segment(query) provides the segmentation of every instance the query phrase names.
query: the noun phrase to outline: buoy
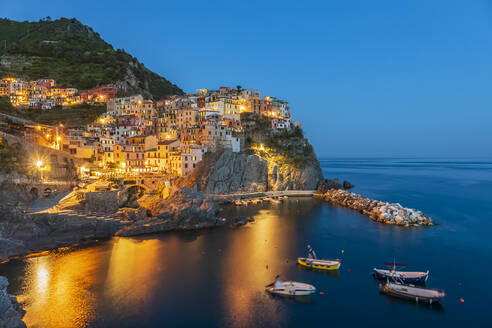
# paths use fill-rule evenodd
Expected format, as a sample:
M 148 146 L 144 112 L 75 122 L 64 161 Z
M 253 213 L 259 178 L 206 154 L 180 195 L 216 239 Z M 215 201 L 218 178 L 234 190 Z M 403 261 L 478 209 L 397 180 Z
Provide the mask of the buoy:
M 463 284 L 460 282 L 458 282 L 458 286 L 461 286 Z
M 379 285 L 380 289 L 382 286 L 382 284 L 380 282 Z
M 324 295 L 324 292 L 322 291 L 319 292 L 320 295 Z
M 460 302 L 463 303 L 464 303 L 464 299 L 462 298 L 460 298 Z
M 347 272 L 351 272 L 351 269 L 347 269 Z
M 267 263 L 266 268 L 268 271 L 268 265 Z
M 222 252 L 222 249 L 218 249 L 218 252 Z
M 288 259 L 285 259 L 285 262 L 288 263 Z

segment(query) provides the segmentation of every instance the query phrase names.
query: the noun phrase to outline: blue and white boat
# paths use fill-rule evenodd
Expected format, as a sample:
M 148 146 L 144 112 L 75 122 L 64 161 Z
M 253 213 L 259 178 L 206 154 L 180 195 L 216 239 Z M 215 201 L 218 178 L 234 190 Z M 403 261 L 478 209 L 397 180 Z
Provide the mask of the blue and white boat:
M 427 281 L 429 274 L 429 269 L 425 272 L 400 271 L 398 269 L 405 267 L 405 265 L 400 263 L 386 263 L 384 264 L 391 267 L 388 269 L 381 269 L 373 268 L 373 274 L 376 279 L 396 281 L 404 283 L 424 283 Z

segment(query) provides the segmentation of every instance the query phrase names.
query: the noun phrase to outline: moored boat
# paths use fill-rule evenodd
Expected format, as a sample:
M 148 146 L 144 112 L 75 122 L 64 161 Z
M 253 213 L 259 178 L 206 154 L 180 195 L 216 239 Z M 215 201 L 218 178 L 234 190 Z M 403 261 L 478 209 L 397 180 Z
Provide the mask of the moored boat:
M 377 279 L 381 279 L 394 281 L 404 283 L 424 283 L 427 281 L 429 274 L 429 269 L 425 272 L 401 271 L 399 269 L 403 268 L 407 265 L 401 263 L 391 262 L 384 262 L 388 269 L 381 269 L 373 268 L 373 276 Z
M 266 286 L 266 291 L 273 294 L 288 296 L 305 296 L 310 295 L 316 292 L 316 288 L 312 285 L 305 283 L 298 282 L 292 281 L 282 281 L 278 280 L 271 284 Z
M 308 257 L 300 257 L 297 259 L 297 263 L 302 266 L 305 267 L 318 270 L 338 270 L 341 264 L 341 259 L 330 260 L 332 259 L 318 259 L 313 249 L 308 244 Z
M 430 303 L 430 304 L 438 302 L 446 295 L 444 291 L 436 289 L 432 289 L 417 287 L 413 285 L 409 285 L 393 282 L 386 281 L 388 282 L 384 286 L 380 284 L 380 291 L 381 293 L 395 297 L 411 300 L 418 302 Z
M 400 281 L 404 283 L 423 283 L 427 281 L 429 273 L 429 271 L 425 272 L 398 271 L 389 269 L 389 270 L 373 268 L 373 273 L 374 277 L 378 279 L 385 279 L 383 280 L 389 279 L 395 281 Z
M 302 266 L 314 269 L 323 270 L 338 270 L 340 266 L 341 262 L 340 260 L 332 260 L 316 259 L 301 257 L 297 258 L 297 263 Z

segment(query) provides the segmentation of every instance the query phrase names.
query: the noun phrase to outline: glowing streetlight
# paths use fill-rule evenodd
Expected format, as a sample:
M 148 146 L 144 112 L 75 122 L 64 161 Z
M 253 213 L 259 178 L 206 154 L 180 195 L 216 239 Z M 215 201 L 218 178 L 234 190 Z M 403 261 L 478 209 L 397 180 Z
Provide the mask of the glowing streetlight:
M 36 163 L 37 168 L 40 169 L 41 169 L 42 165 L 43 167 L 43 162 L 40 160 L 39 159 Z
M 59 142 L 61 141 L 61 137 L 59 136 L 57 136 L 56 141 Z
M 262 143 L 259 148 L 260 151 L 264 151 L 264 147 Z

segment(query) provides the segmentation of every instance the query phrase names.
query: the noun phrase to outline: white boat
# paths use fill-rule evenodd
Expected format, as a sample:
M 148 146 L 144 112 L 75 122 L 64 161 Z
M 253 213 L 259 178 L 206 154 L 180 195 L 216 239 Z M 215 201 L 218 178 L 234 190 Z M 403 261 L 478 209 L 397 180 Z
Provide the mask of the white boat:
M 275 204 L 279 204 L 282 202 L 280 200 L 276 199 L 271 199 L 271 203 Z
M 394 281 L 400 281 L 404 283 L 419 283 L 419 282 L 423 283 L 427 281 L 429 275 L 429 271 L 425 272 L 417 272 L 405 271 L 389 270 L 373 268 L 373 272 L 374 276 L 378 279 L 391 279 Z
M 432 304 L 432 303 L 439 302 L 439 300 L 445 297 L 445 292 L 441 290 L 435 289 L 429 289 L 425 288 L 417 287 L 413 285 L 407 285 L 399 283 L 388 282 L 384 286 L 380 285 L 380 292 L 392 296 L 411 300 L 415 300 L 417 302 L 424 302 Z
M 278 280 L 271 284 L 266 286 L 266 291 L 270 293 L 275 294 L 287 296 L 306 296 L 312 294 L 316 292 L 316 288 L 312 285 L 304 283 L 292 281 L 282 281 Z

